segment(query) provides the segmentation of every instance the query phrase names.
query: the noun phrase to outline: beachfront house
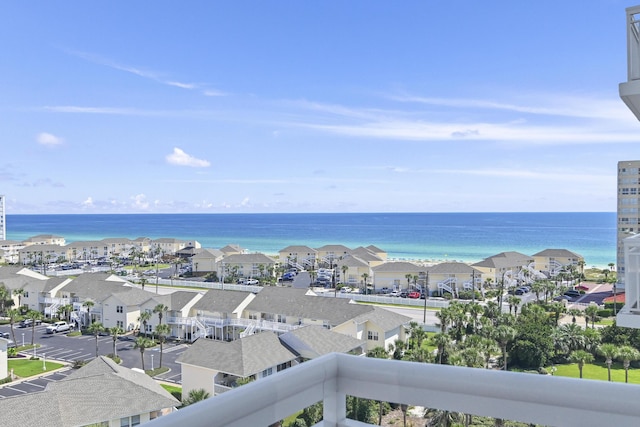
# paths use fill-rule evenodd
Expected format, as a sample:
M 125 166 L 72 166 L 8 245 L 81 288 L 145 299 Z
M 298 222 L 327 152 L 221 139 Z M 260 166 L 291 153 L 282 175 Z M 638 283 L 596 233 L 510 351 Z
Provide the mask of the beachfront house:
M 549 277 L 555 277 L 560 273 L 569 269 L 579 269 L 580 265 L 584 265 L 584 257 L 567 249 L 546 249 L 544 250 L 532 255 L 535 270 L 539 271 L 545 274 Z
M 45 265 L 57 261 L 59 257 L 66 258 L 66 247 L 56 244 L 39 244 L 33 245 L 26 246 L 18 250 L 19 263 L 23 265 Z
M 19 262 L 19 251 L 26 246 L 23 242 L 11 240 L 0 240 L 0 263 L 14 264 Z
M 305 245 L 292 245 L 284 248 L 279 251 L 279 257 L 280 263 L 286 267 L 294 267 L 300 269 L 311 269 L 316 266 L 317 258 L 317 250 Z
M 32 236 L 22 242 L 27 246 L 32 245 L 55 245 L 64 246 L 66 241 L 64 237 L 48 234 L 42 234 L 40 235 Z
M 370 277 L 372 276 L 371 268 L 367 262 L 354 255 L 350 255 L 344 257 L 338 261 L 335 267 L 336 269 L 336 273 L 340 278 L 340 282 L 349 286 L 358 288 L 364 285 L 363 282 L 363 275 L 365 274 Z
M 326 245 L 316 248 L 317 259 L 318 265 L 323 264 L 331 266 L 331 265 L 335 265 L 337 261 L 346 255 L 348 255 L 351 249 L 343 245 L 337 244 L 329 244 L 331 245 Z
M 219 264 L 223 259 L 225 254 L 221 251 L 217 249 L 203 248 L 195 253 L 191 258 L 192 271 L 195 274 L 199 273 L 216 272 L 220 269 Z
M 251 278 L 259 278 L 268 276 L 270 273 L 275 268 L 276 262 L 273 258 L 261 253 L 252 253 L 250 254 L 233 254 L 224 257 L 220 263 L 222 267 L 221 273 L 226 277 L 230 275 L 234 275 L 238 277 Z
M 201 339 L 197 341 L 178 357 L 177 361 L 181 366 L 182 395 L 187 395 L 192 390 L 203 389 L 213 396 L 218 395 L 239 386 L 242 381 L 248 381 L 259 380 L 298 364 L 297 355 L 282 345 L 276 334 L 271 332 L 262 332 L 229 342 Z
M 476 290 L 481 290 L 483 280 L 481 271 L 465 263 L 459 262 L 443 262 L 427 268 L 428 276 L 428 284 L 431 295 L 448 293 L 457 298 L 461 290 L 471 291 L 474 281 Z
M 422 289 L 425 283 L 425 277 L 426 268 L 410 262 L 400 261 L 402 262 L 388 262 L 377 266 L 371 269 L 373 273 L 372 282 L 375 289 L 380 289 L 384 287 L 392 290 L 407 289 L 411 290 Z
M 150 250 L 148 251 L 157 250 L 161 253 L 171 255 L 176 254 L 180 250 L 186 247 L 200 248 L 200 243 L 196 241 L 188 241 L 180 239 L 174 238 L 160 238 L 150 241 Z
M 534 280 L 547 278 L 544 274 L 534 268 L 535 264 L 533 257 L 514 251 L 500 253 L 489 257 L 471 265 L 482 273 L 483 284 L 498 286 L 504 283 L 505 289 L 523 283 L 529 283 Z
M 364 261 L 372 268 L 380 265 L 386 262 L 386 256 L 383 257 L 378 253 L 368 248 L 362 247 L 357 248 L 349 251 L 349 256 L 353 256 L 358 258 Z
M 138 329 L 147 334 L 151 333 L 153 330 L 152 324 L 147 323 L 145 331 L 139 319 L 141 313 L 146 311 L 153 312 L 147 308 L 141 308 L 144 302 L 149 300 L 153 293 L 136 288 L 127 288 L 117 292 L 113 292 L 101 301 L 102 311 L 102 321 L 104 328 L 119 327 L 126 331 L 130 331 Z

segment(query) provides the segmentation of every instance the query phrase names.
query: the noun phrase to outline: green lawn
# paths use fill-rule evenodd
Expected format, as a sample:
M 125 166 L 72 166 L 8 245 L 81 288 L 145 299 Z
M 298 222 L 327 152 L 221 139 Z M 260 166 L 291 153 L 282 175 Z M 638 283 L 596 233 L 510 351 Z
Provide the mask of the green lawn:
M 586 379 L 600 380 L 607 381 L 608 379 L 606 364 L 602 363 L 596 364 L 586 364 L 583 368 L 583 378 Z M 563 365 L 556 365 L 556 371 L 554 375 L 566 377 L 579 378 L 579 370 L 577 364 L 567 364 Z M 611 370 L 612 382 L 625 382 L 625 373 L 621 363 L 613 363 Z M 640 384 L 640 369 L 629 368 L 629 383 Z M 547 371 L 551 371 L 548 367 Z
M 43 369 L 43 360 L 15 359 L 8 359 L 8 368 L 9 370 L 13 369 L 14 374 L 19 377 L 24 378 L 51 371 L 58 369 L 64 366 L 64 364 L 46 361 L 45 365 L 47 369 Z

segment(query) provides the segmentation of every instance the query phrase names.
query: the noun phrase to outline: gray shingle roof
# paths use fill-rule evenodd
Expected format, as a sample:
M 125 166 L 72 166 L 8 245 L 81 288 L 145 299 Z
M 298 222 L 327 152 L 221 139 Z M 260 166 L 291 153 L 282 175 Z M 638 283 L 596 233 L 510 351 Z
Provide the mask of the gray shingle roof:
M 481 273 L 480 271 L 465 263 L 459 262 L 443 262 L 445 263 L 440 263 L 428 268 L 428 272 L 436 274 L 467 274 L 471 275 L 475 271 L 479 276 Z
M 422 271 L 426 271 L 426 268 L 410 262 L 403 262 L 388 262 L 372 268 L 373 272 L 411 272 L 418 273 Z
M 309 325 L 286 333 L 280 336 L 280 340 L 290 349 L 305 359 L 312 359 L 322 355 L 334 352 L 347 353 L 366 344 L 366 341 L 357 339 L 350 336 L 332 331 L 318 325 Z
M 252 293 L 241 291 L 219 290 L 212 289 L 214 290 L 208 290 L 200 300 L 194 304 L 193 309 L 212 312 L 231 313 L 238 308 L 238 306 Z
M 233 254 L 229 255 L 224 258 L 224 263 L 231 264 L 253 263 L 266 264 L 271 264 L 275 263 L 275 260 L 262 253 L 253 253 L 249 254 Z
M 353 304 L 347 299 L 306 295 L 306 289 L 300 289 L 280 287 L 264 287 L 256 296 L 245 310 L 276 315 L 281 314 L 291 318 L 312 319 L 325 321 L 333 327 L 341 324 L 359 315 L 374 309 L 370 306 Z
M 147 375 L 121 367 L 105 357 L 99 357 L 61 381 L 49 383 L 44 391 L 4 399 L 0 400 L 0 426 L 19 425 L 25 427 L 61 427 L 86 425 L 178 406 L 180 402 Z M 78 395 L 80 390 L 82 395 L 80 401 Z
M 582 258 L 582 256 L 569 250 L 565 249 L 546 249 L 533 255 L 533 256 L 550 257 L 567 257 Z
M 498 268 L 496 269 L 518 266 L 528 265 L 532 259 L 532 257 L 515 251 L 510 251 L 508 252 L 503 252 L 492 256 L 472 265 L 472 266 L 492 268 Z
M 378 326 L 385 331 L 389 331 L 406 324 L 412 320 L 410 317 L 402 315 L 380 307 L 373 306 L 373 311 L 360 315 L 353 320 L 359 323 L 364 322 L 371 322 Z
M 296 355 L 284 347 L 273 332 L 263 332 L 255 334 L 230 342 L 199 339 L 187 350 L 178 357 L 177 362 L 180 363 L 198 366 L 242 377 L 247 377 L 261 372 L 270 367 L 276 366 L 296 359 Z

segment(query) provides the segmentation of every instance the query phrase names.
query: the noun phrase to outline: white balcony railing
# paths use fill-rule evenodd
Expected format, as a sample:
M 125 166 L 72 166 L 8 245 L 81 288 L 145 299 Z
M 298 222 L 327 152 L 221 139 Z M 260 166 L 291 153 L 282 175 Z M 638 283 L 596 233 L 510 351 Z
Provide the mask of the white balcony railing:
M 152 421 L 150 425 L 154 427 L 180 426 L 201 427 L 222 427 L 267 426 L 319 401 L 324 403 L 324 420 L 315 427 L 353 427 L 369 425 L 346 418 L 346 395 L 364 398 L 446 410 L 551 426 L 640 426 L 640 386 L 627 384 L 460 367 L 359 357 L 334 353 L 302 364 L 232 390 Z

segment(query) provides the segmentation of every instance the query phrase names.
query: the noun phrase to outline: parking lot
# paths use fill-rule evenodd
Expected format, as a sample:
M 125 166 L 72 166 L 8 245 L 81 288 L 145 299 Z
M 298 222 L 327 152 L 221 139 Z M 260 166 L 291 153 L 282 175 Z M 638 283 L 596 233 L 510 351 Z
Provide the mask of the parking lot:
M 34 350 L 29 350 L 28 355 L 34 355 L 42 359 L 64 362 L 71 365 L 76 361 L 91 361 L 96 355 L 96 341 L 94 335 L 86 335 L 70 337 L 63 333 L 55 334 L 45 334 L 46 324 L 35 326 L 34 343 L 41 345 Z M 169 371 L 155 378 L 179 384 L 181 383 L 180 365 L 175 362 L 178 356 L 187 349 L 188 344 L 178 344 L 169 342 L 163 345 L 162 365 L 169 368 Z M 122 360 L 122 366 L 129 368 L 142 368 L 141 355 L 139 350 L 134 348 L 135 336 L 126 335 L 119 337 L 116 341 L 116 353 Z M 20 393 L 24 389 L 35 391 L 43 389 L 47 382 L 59 380 L 64 373 L 51 374 L 43 378 L 25 381 L 15 385 L 8 384 L 0 388 L 0 398 Z M 160 360 L 160 346 L 144 350 L 145 369 L 159 368 Z M 14 326 L 16 345 L 31 344 L 32 332 L 31 327 L 21 328 Z M 113 338 L 108 335 L 98 337 L 98 355 L 106 355 L 113 353 Z M 11 333 L 9 325 L 0 326 L 0 332 Z

